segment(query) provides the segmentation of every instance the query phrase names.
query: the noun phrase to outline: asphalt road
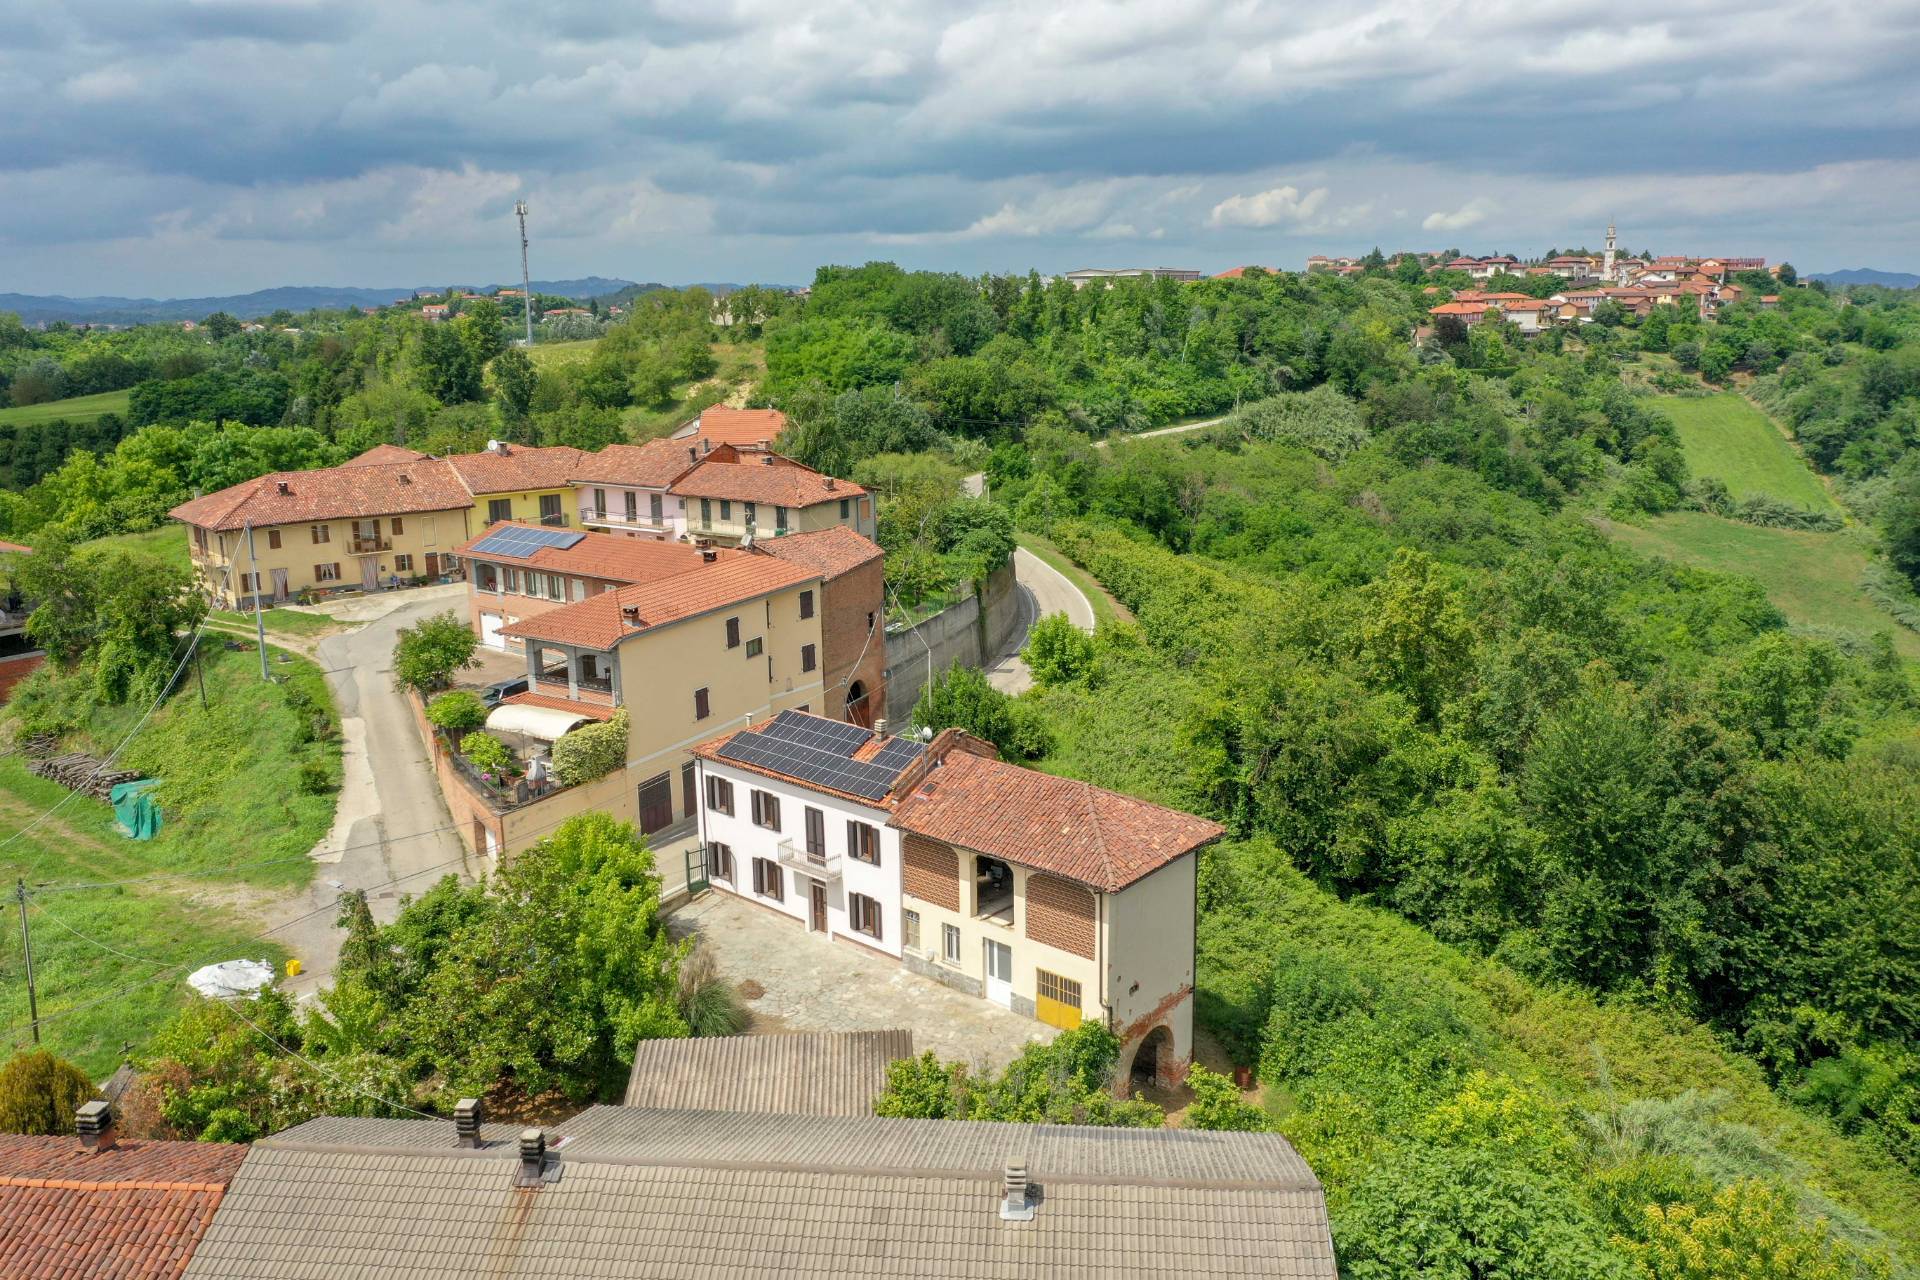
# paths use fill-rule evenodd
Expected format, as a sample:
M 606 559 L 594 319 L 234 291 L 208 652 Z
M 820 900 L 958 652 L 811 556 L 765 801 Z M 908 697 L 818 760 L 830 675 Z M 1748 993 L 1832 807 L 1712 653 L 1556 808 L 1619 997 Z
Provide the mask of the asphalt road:
M 1013 557 L 1017 591 L 1020 597 L 1021 621 L 1014 639 L 987 673 L 990 684 L 1009 695 L 1019 693 L 1032 686 L 1031 673 L 1019 653 L 1033 624 L 1041 617 L 1054 613 L 1065 613 L 1074 624 L 1084 631 L 1092 632 L 1096 621 L 1090 601 L 1072 581 L 1024 548 L 1017 548 Z
M 291 898 L 269 923 L 287 925 L 274 934 L 300 958 L 305 972 L 284 984 L 298 996 L 324 985 L 337 958 L 341 935 L 335 927 L 335 905 L 343 889 L 366 888 L 376 919 L 387 922 L 397 914 L 402 894 L 420 894 L 446 873 L 472 879 L 486 859 L 469 856 L 454 831 L 426 751 L 389 669 L 397 631 L 423 617 L 456 605 L 464 587 L 423 590 L 352 632 L 325 637 L 314 648 L 341 714 L 344 774 L 334 826 L 315 853 L 316 874 L 304 894 Z

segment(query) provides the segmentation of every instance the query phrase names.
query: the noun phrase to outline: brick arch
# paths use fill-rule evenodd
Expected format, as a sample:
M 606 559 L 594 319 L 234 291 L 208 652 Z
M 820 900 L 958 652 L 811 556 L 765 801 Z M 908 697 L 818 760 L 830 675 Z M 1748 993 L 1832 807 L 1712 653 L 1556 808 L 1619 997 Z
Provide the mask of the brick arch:
M 1028 938 L 1087 959 L 1095 957 L 1095 899 L 1093 893 L 1077 883 L 1044 873 L 1034 872 L 1027 878 L 1025 931 Z

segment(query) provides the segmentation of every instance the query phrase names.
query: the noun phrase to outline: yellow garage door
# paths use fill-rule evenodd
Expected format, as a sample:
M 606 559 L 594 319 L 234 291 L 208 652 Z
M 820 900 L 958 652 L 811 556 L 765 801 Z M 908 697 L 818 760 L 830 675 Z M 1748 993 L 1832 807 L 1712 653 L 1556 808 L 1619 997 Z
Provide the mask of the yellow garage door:
M 1069 1031 L 1082 1023 L 1081 983 L 1041 970 L 1037 970 L 1036 1015 L 1041 1021 Z

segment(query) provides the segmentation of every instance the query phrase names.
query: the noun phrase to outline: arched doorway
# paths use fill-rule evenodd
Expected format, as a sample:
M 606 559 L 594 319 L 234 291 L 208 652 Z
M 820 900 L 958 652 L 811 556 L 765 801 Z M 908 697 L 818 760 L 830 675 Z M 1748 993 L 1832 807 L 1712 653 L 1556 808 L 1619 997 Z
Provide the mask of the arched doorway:
M 845 713 L 847 722 L 864 727 L 871 727 L 871 709 L 868 704 L 868 696 L 866 687 L 862 681 L 856 680 L 848 686 Z
M 1166 1080 L 1172 1046 L 1170 1031 L 1163 1025 L 1155 1028 L 1144 1037 L 1137 1048 L 1131 1066 L 1129 1079 L 1130 1091 L 1138 1091 L 1156 1087 Z

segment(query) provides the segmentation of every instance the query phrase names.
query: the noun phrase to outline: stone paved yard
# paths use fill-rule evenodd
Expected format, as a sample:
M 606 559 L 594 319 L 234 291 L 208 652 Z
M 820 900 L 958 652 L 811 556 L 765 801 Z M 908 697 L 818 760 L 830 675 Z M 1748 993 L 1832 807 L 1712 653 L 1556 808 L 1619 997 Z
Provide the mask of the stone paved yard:
M 941 1059 L 998 1067 L 1013 1059 L 1030 1041 L 1052 1039 L 1055 1029 L 906 970 L 890 958 L 864 952 L 857 945 L 808 933 L 800 923 L 716 889 L 674 910 L 668 921 L 676 936 L 694 931 L 712 951 L 720 972 L 734 982 L 757 981 L 766 994 L 746 1002 L 755 1017 L 748 1033 L 872 1030 L 904 1027 L 912 1031 L 916 1053 L 932 1049 Z

